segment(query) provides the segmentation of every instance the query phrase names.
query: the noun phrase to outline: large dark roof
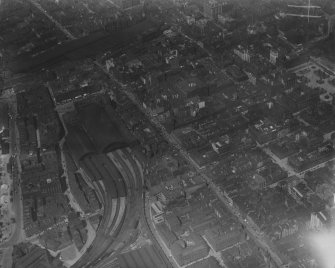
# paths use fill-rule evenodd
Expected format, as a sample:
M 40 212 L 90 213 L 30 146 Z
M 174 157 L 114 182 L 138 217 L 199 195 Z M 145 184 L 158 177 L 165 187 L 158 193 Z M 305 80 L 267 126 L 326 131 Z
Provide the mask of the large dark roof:
M 103 107 L 97 104 L 90 104 L 79 108 L 78 111 L 82 124 L 86 131 L 88 136 L 92 141 L 96 148 L 97 152 L 105 152 L 128 146 L 131 141 L 125 136 L 121 129 L 122 126 L 118 124 L 108 115 Z
M 76 109 L 77 111 L 78 117 L 75 122 L 69 123 L 67 125 L 67 131 L 66 142 L 72 154 L 77 161 L 89 154 L 107 153 L 115 150 L 134 145 L 137 142 L 129 132 L 122 124 L 112 108 L 107 105 L 104 106 L 94 103 L 81 105 Z
M 68 131 L 68 135 L 66 137 L 66 142 L 69 148 L 75 159 L 79 160 L 79 159 L 88 154 L 94 153 L 96 151 L 94 145 L 85 132 L 80 126 L 76 126 L 70 125 L 72 126 L 67 126 Z

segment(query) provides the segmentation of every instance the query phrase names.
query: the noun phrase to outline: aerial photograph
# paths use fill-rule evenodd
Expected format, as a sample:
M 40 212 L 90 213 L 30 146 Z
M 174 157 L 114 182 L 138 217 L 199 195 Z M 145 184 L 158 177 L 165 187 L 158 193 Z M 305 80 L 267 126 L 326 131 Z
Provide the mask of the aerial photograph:
M 335 0 L 0 0 L 0 268 L 335 268 Z

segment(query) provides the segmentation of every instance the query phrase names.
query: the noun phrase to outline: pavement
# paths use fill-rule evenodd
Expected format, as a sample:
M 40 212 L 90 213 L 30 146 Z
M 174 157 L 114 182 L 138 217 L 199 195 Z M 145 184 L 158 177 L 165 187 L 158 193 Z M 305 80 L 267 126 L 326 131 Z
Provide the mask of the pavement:
M 9 123 L 10 129 L 10 155 L 16 155 L 14 163 L 14 167 L 11 174 L 13 189 L 13 195 L 12 212 L 15 218 L 15 223 L 13 226 L 13 231 L 9 239 L 0 245 L 0 248 L 4 250 L 5 253 L 2 260 L 2 265 L 7 268 L 11 267 L 12 263 L 11 253 L 14 245 L 20 242 L 24 239 L 23 224 L 23 217 L 22 194 L 20 184 L 21 179 L 20 174 L 20 164 L 19 157 L 20 153 L 18 143 L 19 145 L 19 139 L 18 130 L 16 124 L 16 100 L 15 95 L 10 95 L 8 99 L 12 116 Z

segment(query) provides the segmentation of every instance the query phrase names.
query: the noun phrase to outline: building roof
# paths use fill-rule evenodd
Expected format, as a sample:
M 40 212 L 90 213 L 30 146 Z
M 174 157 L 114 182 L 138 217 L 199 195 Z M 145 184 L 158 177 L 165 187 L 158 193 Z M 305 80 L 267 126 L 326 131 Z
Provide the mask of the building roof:
M 165 217 L 165 220 L 170 227 L 170 228 L 174 230 L 175 228 L 180 226 L 181 224 L 181 223 L 178 217 L 172 212 L 173 213 L 167 213 Z
M 81 126 L 67 126 L 68 131 L 68 135 L 66 137 L 66 142 L 74 158 L 78 160 L 87 154 L 95 152 L 95 148 L 92 142 L 89 138 L 87 134 Z
M 108 151 L 112 148 L 121 148 L 127 146 L 131 142 L 123 131 L 122 127 L 118 123 L 115 118 L 111 118 L 103 107 L 97 104 L 92 103 L 78 108 L 78 113 L 83 125 L 96 148 L 98 152 Z
M 183 239 L 175 241 L 171 247 L 171 251 L 175 254 L 180 254 L 184 256 L 186 256 L 195 252 L 202 249 L 206 249 L 209 250 L 209 247 L 201 236 L 195 233 L 191 233 L 187 236 L 183 237 Z
M 221 268 L 221 267 L 217 261 L 213 256 L 210 256 L 210 257 L 195 263 L 187 267 L 188 268 L 204 268 L 202 267 L 211 268 Z
M 157 251 L 153 246 L 144 246 L 142 248 L 127 252 L 118 256 L 118 260 L 121 268 L 136 268 L 140 267 L 153 268 L 167 268 L 167 266 L 164 262 L 162 258 Z

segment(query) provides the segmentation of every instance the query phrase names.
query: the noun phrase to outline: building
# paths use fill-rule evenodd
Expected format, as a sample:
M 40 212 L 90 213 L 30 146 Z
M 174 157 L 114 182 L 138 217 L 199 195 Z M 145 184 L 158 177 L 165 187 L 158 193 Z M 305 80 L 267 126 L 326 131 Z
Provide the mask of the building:
M 256 85 L 257 81 L 257 77 L 253 71 L 245 71 L 245 72 L 249 79 L 249 81 L 252 85 Z
M 327 29 L 328 27 L 327 31 L 328 30 L 327 34 L 329 37 L 331 33 L 334 32 L 335 26 L 334 28 L 335 22 L 335 15 L 332 15 L 328 17 L 328 25 Z
M 168 248 L 171 248 L 177 240 L 177 238 L 175 234 L 169 230 L 165 223 L 161 223 L 163 224 L 158 224 L 156 228 L 157 228 L 158 231 L 160 236 L 164 243 Z
M 325 215 L 321 212 L 312 212 L 311 214 L 311 218 L 308 224 L 308 228 L 310 229 L 314 229 L 319 230 L 323 228 L 327 219 Z
M 204 8 L 203 14 L 204 12 L 204 16 L 210 19 L 215 19 L 215 21 L 218 17 L 218 15 L 221 15 L 223 11 L 223 8 L 225 4 L 225 2 L 221 0 L 205 0 L 204 3 L 203 10 Z
M 238 46 L 238 48 L 236 49 L 234 49 L 234 53 L 244 61 L 249 62 L 250 62 L 250 55 L 248 49 L 243 48 L 242 46 Z
M 186 16 L 186 20 L 188 25 L 192 25 L 196 23 L 194 22 L 196 22 L 194 17 L 192 16 Z
M 297 75 L 294 73 L 285 73 L 287 74 L 283 74 L 283 76 L 281 78 L 281 83 L 287 88 L 294 88 L 297 84 L 298 78 L 297 80 Z
M 203 217 L 201 217 L 195 218 L 197 217 L 192 217 L 192 221 L 190 223 L 190 229 L 195 232 L 201 235 L 203 235 L 206 230 L 213 227 L 214 226 L 219 223 L 218 222 L 217 218 L 213 213 L 206 215 L 201 215 L 202 213 L 199 214 Z
M 194 233 L 190 233 L 190 234 L 182 239 L 176 241 L 171 247 L 171 251 L 174 257 L 177 261 L 180 266 L 183 266 L 195 261 L 199 260 L 207 256 L 209 252 L 209 249 L 206 243 L 202 237 Z
M 15 246 L 13 252 L 13 267 L 22 268 L 28 268 L 43 267 L 47 268 L 56 267 L 63 268 L 62 262 L 57 258 L 52 257 L 48 251 L 37 246 L 29 243 L 22 243 Z
M 166 213 L 165 218 L 165 222 L 168 227 L 170 231 L 176 231 L 181 226 L 181 222 L 179 218 L 172 212 L 168 213 Z
M 206 240 L 213 249 L 217 252 L 221 251 L 238 243 L 242 241 L 243 237 L 242 233 L 238 230 L 227 231 L 223 230 L 223 228 L 219 226 L 216 226 L 216 227 L 206 230 L 204 236 Z
M 249 187 L 253 190 L 260 190 L 265 188 L 266 186 L 266 182 L 265 178 L 257 173 L 255 173 L 250 179 L 248 182 L 249 183 Z
M 155 224 L 158 224 L 164 222 L 164 215 L 163 208 L 160 202 L 158 201 L 151 204 L 151 205 L 153 217 Z
M 303 187 L 304 183 L 304 181 L 297 178 L 298 177 L 293 176 L 289 182 L 288 185 L 288 192 L 297 202 L 301 202 L 301 199 L 306 196 L 307 192 L 306 187 Z M 298 187 L 299 186 L 301 187 Z
M 271 49 L 270 52 L 270 59 L 269 59 L 271 63 L 275 65 L 277 61 L 279 54 L 277 50 Z

